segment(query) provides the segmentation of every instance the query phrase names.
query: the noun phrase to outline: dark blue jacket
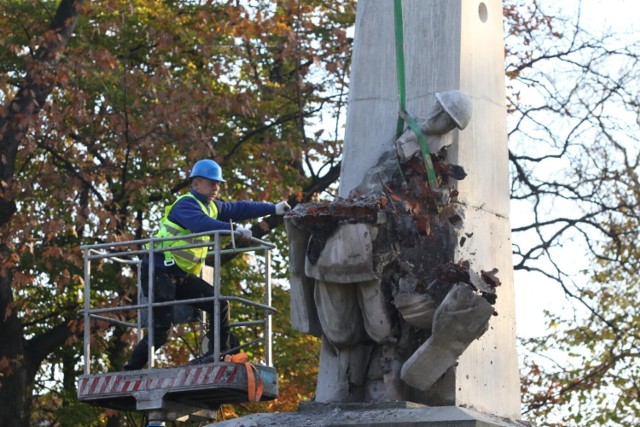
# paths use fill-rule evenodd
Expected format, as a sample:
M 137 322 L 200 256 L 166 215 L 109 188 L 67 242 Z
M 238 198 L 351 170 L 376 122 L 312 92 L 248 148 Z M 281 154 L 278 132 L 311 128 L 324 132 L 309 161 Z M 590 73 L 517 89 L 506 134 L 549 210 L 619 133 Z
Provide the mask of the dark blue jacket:
M 214 202 L 218 210 L 218 219 L 212 219 L 203 212 L 199 204 L 192 197 L 183 197 L 174 206 L 171 210 L 168 216 L 169 220 L 189 230 L 193 233 L 198 233 L 207 231 L 224 230 L 231 230 L 229 221 L 238 222 L 269 215 L 275 214 L 275 204 L 269 203 L 247 201 L 225 202 L 216 200 Z M 168 268 L 164 266 L 164 256 L 160 253 L 156 253 L 154 257 L 155 268 Z M 208 203 L 206 197 L 192 189 L 191 193 L 201 201 L 206 206 Z M 171 266 L 171 272 L 177 274 L 185 274 L 181 269 L 176 266 Z M 149 260 L 145 259 L 142 263 L 147 264 Z

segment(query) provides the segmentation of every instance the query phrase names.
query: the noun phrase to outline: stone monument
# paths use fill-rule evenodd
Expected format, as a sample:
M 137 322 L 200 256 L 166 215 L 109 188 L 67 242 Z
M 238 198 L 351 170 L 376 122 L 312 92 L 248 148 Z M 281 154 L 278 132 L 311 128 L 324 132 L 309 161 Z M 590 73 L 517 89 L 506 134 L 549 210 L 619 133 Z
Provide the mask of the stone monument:
M 323 337 L 315 404 L 339 405 L 343 409 L 399 403 L 412 426 L 454 420 L 443 412 L 458 410 L 459 420 L 480 420 L 482 416 L 495 418 L 482 424 L 462 422 L 454 425 L 519 425 L 520 403 L 518 360 L 515 345 L 515 323 L 509 215 L 508 162 L 503 59 L 502 4 L 500 0 L 402 0 L 407 109 L 426 137 L 427 147 L 421 146 L 415 132 L 407 130 L 398 138 L 396 125 L 399 111 L 393 1 L 359 0 L 357 8 L 349 101 L 339 197 L 335 202 L 301 205 L 284 218 L 290 242 L 291 314 L 292 324 L 303 332 Z M 316 423 L 298 425 L 342 425 L 342 421 L 315 416 Z M 278 425 L 274 418 L 253 418 L 248 425 Z M 403 425 L 369 421 L 359 425 Z M 437 184 L 426 178 L 430 170 L 436 174 Z M 430 409 L 414 409 L 414 403 Z

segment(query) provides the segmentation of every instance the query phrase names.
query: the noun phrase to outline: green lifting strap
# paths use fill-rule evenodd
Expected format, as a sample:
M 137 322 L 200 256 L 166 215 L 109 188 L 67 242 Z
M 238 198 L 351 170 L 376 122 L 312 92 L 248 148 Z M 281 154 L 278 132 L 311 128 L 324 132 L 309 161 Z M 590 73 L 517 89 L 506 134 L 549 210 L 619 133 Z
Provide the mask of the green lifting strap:
M 402 7 L 401 0 L 395 0 L 394 3 L 395 40 L 396 48 L 396 63 L 397 85 L 398 93 L 399 97 L 400 111 L 406 111 L 406 90 L 405 83 L 404 50 L 403 23 Z M 396 137 L 399 137 L 402 133 L 404 127 L 403 124 L 403 118 L 399 115 L 397 124 Z
M 403 131 L 405 122 L 416 135 L 420 146 L 426 169 L 428 181 L 432 189 L 437 188 L 437 179 L 425 136 L 417 122 L 406 112 L 406 92 L 405 73 L 404 46 L 403 27 L 402 4 L 401 0 L 394 0 L 394 13 L 396 52 L 397 83 L 400 107 L 398 118 L 396 133 L 396 138 L 400 137 Z

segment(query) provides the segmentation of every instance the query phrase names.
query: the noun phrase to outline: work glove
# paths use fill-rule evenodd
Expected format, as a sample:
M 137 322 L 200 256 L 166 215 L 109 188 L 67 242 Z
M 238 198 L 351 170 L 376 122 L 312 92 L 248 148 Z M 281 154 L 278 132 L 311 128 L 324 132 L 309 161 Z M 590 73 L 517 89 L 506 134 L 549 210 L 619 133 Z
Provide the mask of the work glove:
M 252 233 L 250 229 L 242 227 L 236 227 L 234 231 L 238 234 L 239 234 L 239 240 L 244 241 L 250 241 L 252 236 Z
M 275 209 L 276 215 L 283 215 L 287 212 L 291 210 L 291 208 L 289 204 L 285 201 L 281 201 L 275 205 Z

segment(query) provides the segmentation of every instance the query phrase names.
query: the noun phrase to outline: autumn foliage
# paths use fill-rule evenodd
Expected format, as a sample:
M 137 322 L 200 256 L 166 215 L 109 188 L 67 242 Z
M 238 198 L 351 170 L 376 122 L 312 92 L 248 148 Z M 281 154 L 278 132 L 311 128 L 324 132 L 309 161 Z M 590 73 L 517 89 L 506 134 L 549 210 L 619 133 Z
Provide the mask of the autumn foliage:
M 341 114 L 345 99 L 350 41 L 345 31 L 353 22 L 353 2 L 293 1 L 227 2 L 173 2 L 144 0 L 50 1 L 38 2 L 6 2 L 0 5 L 0 78 L 2 141 L 2 176 L 0 212 L 2 240 L 2 261 L 0 342 L 0 366 L 0 425 L 29 425 L 29 419 L 72 425 L 95 425 L 116 415 L 108 411 L 96 418 L 96 409 L 68 410 L 81 407 L 73 399 L 80 361 L 78 311 L 81 307 L 82 271 L 81 244 L 148 237 L 164 206 L 187 188 L 187 173 L 196 159 L 211 158 L 223 165 L 227 185 L 222 194 L 228 200 L 309 201 L 328 189 L 338 176 L 341 141 L 336 128 L 322 129 L 322 117 Z M 130 331 L 101 322 L 94 325 L 103 369 L 118 369 L 126 359 L 133 337 Z M 133 300 L 135 287 L 118 266 L 105 264 L 96 268 L 97 305 Z M 310 337 L 293 338 L 296 332 L 289 330 L 278 339 L 277 362 L 312 376 L 315 368 L 307 366 L 316 342 Z M 290 372 L 283 372 L 280 409 L 291 409 L 301 396 L 309 398 L 312 381 Z M 255 230 L 285 248 L 281 230 L 271 231 L 275 224 Z M 289 353 L 290 340 L 297 343 L 304 357 Z M 277 320 L 283 329 L 289 324 L 285 313 Z M 280 304 L 286 304 L 286 289 L 281 290 Z M 280 262 L 278 276 L 285 278 L 284 264 Z
M 117 413 L 77 403 L 75 389 L 81 363 L 79 311 L 83 281 L 80 245 L 148 237 L 167 202 L 187 188 L 187 174 L 195 160 L 207 157 L 222 163 L 227 184 L 224 199 L 287 200 L 293 204 L 331 194 L 339 173 L 351 44 L 349 29 L 354 23 L 355 0 L 193 0 L 44 0 L 0 2 L 0 427 L 40 424 L 62 426 L 139 425 L 143 422 L 137 415 Z M 533 354 L 523 369 L 524 416 L 543 426 L 549 416 L 559 425 L 634 425 L 640 419 L 638 377 L 637 243 L 639 184 L 637 173 L 638 45 L 584 32 L 579 14 L 561 19 L 544 12 L 541 1 L 507 0 L 504 5 L 512 194 L 513 203 L 529 202 L 531 215 L 516 218 L 526 223 L 514 225 L 514 269 L 535 273 L 558 284 L 577 308 L 575 317 L 549 317 L 549 335 L 524 343 Z M 276 402 L 226 407 L 221 411 L 226 418 L 257 410 L 290 410 L 313 394 L 318 342 L 289 328 L 285 238 L 277 220 L 270 218 L 252 230 L 277 244 L 281 255 L 274 258 L 275 302 L 280 311 L 275 321 L 275 363 L 280 373 L 280 397 Z M 98 321 L 93 326 L 101 356 L 95 361 L 102 369 L 120 369 L 134 339 L 130 331 Z M 101 292 L 94 297 L 96 305 L 132 301 L 135 295 L 130 275 L 110 263 L 94 269 Z M 583 241 L 584 257 L 593 260 L 583 284 L 577 285 L 556 250 L 576 241 Z M 261 296 L 241 258 L 225 266 L 227 292 Z M 570 365 L 542 363 L 539 357 L 552 350 L 569 356 Z M 173 356 L 187 360 L 186 343 L 175 341 L 167 347 Z

